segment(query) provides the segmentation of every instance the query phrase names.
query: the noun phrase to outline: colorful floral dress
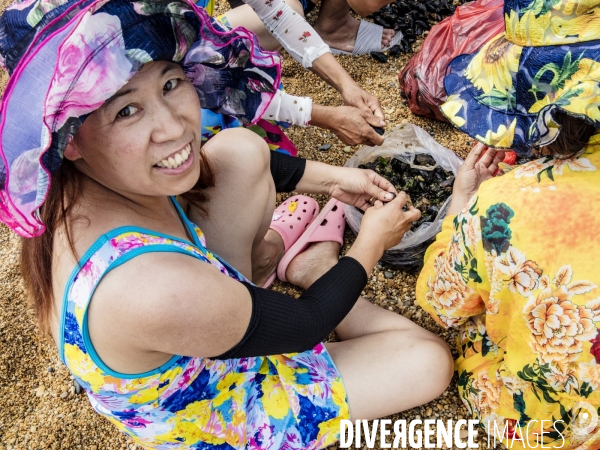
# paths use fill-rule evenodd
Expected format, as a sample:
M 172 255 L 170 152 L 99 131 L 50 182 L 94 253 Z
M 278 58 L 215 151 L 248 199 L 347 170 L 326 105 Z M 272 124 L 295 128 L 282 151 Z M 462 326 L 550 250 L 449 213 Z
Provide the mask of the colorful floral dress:
M 178 252 L 216 266 L 223 274 L 244 282 L 244 276 L 206 249 L 202 231 L 188 220 L 178 208 L 195 244 L 141 228 L 121 227 L 101 236 L 83 257 L 69 279 L 64 295 L 59 348 L 62 360 L 85 390 L 94 409 L 145 448 L 164 449 L 321 449 L 339 440 L 340 420 L 350 418 L 346 394 L 340 375 L 323 344 L 302 353 L 223 360 L 176 355 L 163 365 L 146 373 L 131 375 L 114 372 L 101 361 L 91 342 L 87 325 L 87 311 L 93 292 L 104 275 L 135 256 L 147 252 Z
M 600 239 L 597 231 L 600 227 L 600 133 L 579 156 L 563 160 L 543 158 L 518 167 L 503 176 L 484 182 L 478 193 L 459 215 L 446 217 L 441 231 L 425 255 L 425 265 L 417 284 L 417 301 L 441 326 L 459 328 L 457 369 L 459 390 L 462 400 L 474 417 L 491 427 L 496 426 L 509 448 L 535 448 L 543 419 L 543 441 L 545 448 L 582 449 L 600 449 L 600 424 L 592 419 L 600 410 Z

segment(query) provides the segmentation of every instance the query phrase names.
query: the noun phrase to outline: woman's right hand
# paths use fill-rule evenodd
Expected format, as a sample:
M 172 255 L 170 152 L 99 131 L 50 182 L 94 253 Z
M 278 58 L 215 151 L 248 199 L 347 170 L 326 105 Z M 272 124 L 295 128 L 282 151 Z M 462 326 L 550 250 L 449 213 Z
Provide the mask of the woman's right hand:
M 367 209 L 364 214 L 361 224 L 359 235 L 367 235 L 370 239 L 375 238 L 380 242 L 384 251 L 398 244 L 404 235 L 411 227 L 412 223 L 420 218 L 421 212 L 413 206 L 404 209 L 407 202 L 407 196 L 404 192 L 400 192 L 393 200 L 384 204 L 378 200 L 375 201 L 373 206 Z
M 367 273 L 371 272 L 382 255 L 384 251 L 398 244 L 409 229 L 414 221 L 419 219 L 421 215 L 419 210 L 411 206 L 404 210 L 408 198 L 404 192 L 400 192 L 392 201 L 386 203 L 376 200 L 373 206 L 366 210 L 363 217 L 360 230 L 354 243 L 346 255 L 355 258 L 364 268 Z

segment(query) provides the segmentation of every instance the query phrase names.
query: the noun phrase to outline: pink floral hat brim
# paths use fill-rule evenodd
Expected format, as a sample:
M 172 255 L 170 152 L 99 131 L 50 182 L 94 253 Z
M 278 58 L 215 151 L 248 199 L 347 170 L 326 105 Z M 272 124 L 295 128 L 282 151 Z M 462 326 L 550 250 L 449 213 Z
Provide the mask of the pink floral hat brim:
M 61 164 L 65 145 L 75 135 L 84 117 L 94 111 L 123 86 L 148 62 L 162 60 L 179 62 L 195 87 L 203 108 L 236 117 L 245 123 L 254 123 L 262 116 L 280 83 L 281 59 L 279 54 L 262 50 L 255 35 L 246 29 L 228 30 L 191 1 L 134 1 L 128 0 L 58 1 L 28 0 L 13 4 L 0 18 L 0 60 L 11 74 L 0 107 L 0 220 L 24 238 L 38 236 L 46 230 L 37 213 L 45 200 L 53 173 Z

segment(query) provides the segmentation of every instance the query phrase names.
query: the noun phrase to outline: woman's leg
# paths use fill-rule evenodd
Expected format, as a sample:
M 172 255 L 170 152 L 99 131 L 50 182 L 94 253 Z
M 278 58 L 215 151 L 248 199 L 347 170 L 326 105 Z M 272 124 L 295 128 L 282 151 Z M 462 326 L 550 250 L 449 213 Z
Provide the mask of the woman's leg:
M 281 45 L 266 28 L 263 23 L 249 5 L 244 5 L 230 10 L 224 15 L 231 27 L 236 27 L 240 26 L 252 31 L 258 36 L 261 47 L 267 50 L 274 51 L 280 51 Z M 304 18 L 304 12 L 301 3 L 297 0 L 285 0 L 286 3 L 299 14 Z
M 322 0 L 318 18 L 314 26 L 315 29 L 324 41 L 331 47 L 335 49 L 349 52 L 353 52 L 360 22 L 350 15 L 351 3 L 347 0 Z M 353 2 L 352 5 L 357 9 L 362 10 L 366 7 L 369 11 L 373 12 L 391 2 L 391 0 L 360 0 L 360 2 Z M 382 36 L 382 47 L 387 46 L 395 34 L 394 30 L 384 29 Z
M 440 396 L 450 383 L 454 370 L 453 359 L 447 344 L 443 340 L 399 314 L 384 309 L 373 304 L 361 297 L 348 315 L 335 330 L 342 342 L 327 343 L 326 346 L 340 372 L 347 391 L 352 419 L 374 419 L 409 409 L 426 403 Z
M 251 131 L 241 128 L 222 130 L 203 146 L 203 151 L 215 176 L 215 186 L 207 190 L 209 200 L 206 204 L 207 215 L 195 210 L 190 210 L 190 219 L 200 226 L 206 237 L 208 247 L 260 287 L 274 270 L 284 251 L 283 241 L 278 233 L 269 229 L 275 205 L 276 195 L 274 183 L 270 171 L 270 151 L 264 140 Z
M 453 374 L 453 360 L 447 344 L 440 338 L 398 314 L 374 305 L 361 297 L 350 312 L 335 330 L 341 342 L 327 343 L 326 346 L 341 374 L 347 391 L 352 419 L 374 419 L 402 411 L 429 402 L 441 394 L 449 384 Z M 305 289 L 336 263 L 340 247 L 338 243 L 324 242 L 312 246 L 293 260 L 286 271 L 286 277 L 293 283 Z
M 370 419 L 391 414 L 428 402 L 442 393 L 449 383 L 453 372 L 453 362 L 447 345 L 439 338 L 399 315 L 378 307 L 361 298 L 335 331 L 343 342 L 326 344 L 341 374 L 347 389 L 352 419 Z M 277 232 L 268 229 L 275 206 L 275 188 L 270 172 L 270 150 L 260 137 L 246 129 L 232 129 L 222 131 L 204 146 L 205 154 L 215 174 L 216 185 L 208 190 L 208 220 L 195 210 L 189 215 L 203 230 L 206 236 L 208 248 L 218 254 L 252 280 L 258 283 L 272 272 L 283 253 L 283 243 Z M 306 288 L 336 263 L 340 245 L 333 242 L 324 242 L 312 246 L 292 260 L 285 275 L 294 284 Z M 268 261 L 269 271 L 263 270 L 264 275 L 254 275 L 259 265 L 257 261 Z

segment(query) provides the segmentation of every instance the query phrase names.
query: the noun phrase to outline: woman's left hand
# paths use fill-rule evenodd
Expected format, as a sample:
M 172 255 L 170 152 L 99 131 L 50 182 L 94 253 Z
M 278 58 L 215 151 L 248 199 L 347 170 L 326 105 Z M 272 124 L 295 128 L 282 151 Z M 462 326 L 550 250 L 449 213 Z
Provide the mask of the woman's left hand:
M 366 210 L 375 200 L 379 200 L 385 203 L 390 201 L 396 196 L 397 192 L 393 185 L 387 180 L 375 172 L 371 170 L 343 167 L 337 167 L 332 182 L 329 187 L 329 195 L 344 203 Z
M 353 106 L 363 110 L 367 111 L 384 121 L 385 116 L 382 110 L 380 102 L 378 98 L 367 92 L 355 83 L 344 86 L 343 90 L 340 91 L 344 104 L 348 106 Z M 382 122 L 380 126 L 385 126 L 385 122 Z
M 475 194 L 483 181 L 493 177 L 498 169 L 498 163 L 502 161 L 504 157 L 504 151 L 486 147 L 483 143 L 477 143 L 469 154 L 460 168 L 456 177 L 453 187 L 452 200 L 447 215 L 458 214 Z
M 376 97 L 362 89 L 345 70 L 331 53 L 327 52 L 313 62 L 311 70 L 337 90 L 341 95 L 344 105 L 348 106 L 352 106 L 368 112 L 383 121 L 385 117 L 379 101 Z M 383 127 L 386 123 L 381 123 L 375 126 Z

